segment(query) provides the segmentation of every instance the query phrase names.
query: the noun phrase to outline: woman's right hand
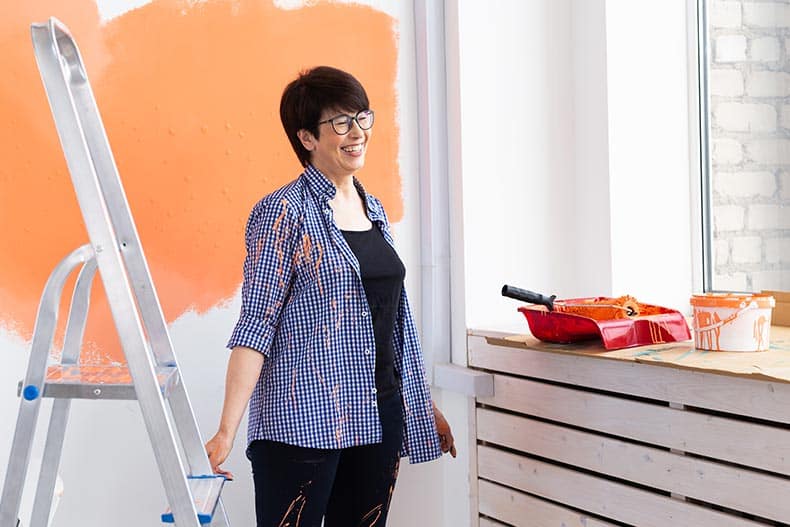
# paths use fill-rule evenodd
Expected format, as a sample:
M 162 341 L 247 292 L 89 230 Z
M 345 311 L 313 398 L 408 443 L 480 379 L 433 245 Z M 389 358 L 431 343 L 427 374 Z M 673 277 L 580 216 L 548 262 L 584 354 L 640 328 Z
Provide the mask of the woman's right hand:
M 220 466 L 227 458 L 231 451 L 239 424 L 252 392 L 260 374 L 264 359 L 263 354 L 253 349 L 241 346 L 233 347 L 229 360 L 226 378 L 225 395 L 222 414 L 217 433 L 207 442 L 205 446 L 213 472 L 224 476 L 229 479 L 233 479 L 233 475 L 228 471 L 223 470 Z
M 243 414 L 259 376 L 263 365 L 263 354 L 243 346 L 236 346 L 231 353 L 228 362 L 228 372 L 225 378 L 225 401 L 222 406 L 222 416 L 219 423 L 219 430 L 206 444 L 206 453 L 211 464 L 211 470 L 229 479 L 233 479 L 233 474 L 219 467 L 228 458 Z
M 220 466 L 227 458 L 232 448 L 234 438 L 220 431 L 215 434 L 205 445 L 211 467 L 214 473 L 223 476 L 229 480 L 233 480 L 235 476 L 230 472 L 222 469 Z

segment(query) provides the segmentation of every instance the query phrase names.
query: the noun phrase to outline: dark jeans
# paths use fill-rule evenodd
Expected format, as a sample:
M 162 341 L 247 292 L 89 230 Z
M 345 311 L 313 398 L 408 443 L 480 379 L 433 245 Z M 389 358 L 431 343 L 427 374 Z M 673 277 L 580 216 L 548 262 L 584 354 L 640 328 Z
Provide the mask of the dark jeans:
M 305 448 L 267 440 L 252 441 L 247 450 L 247 457 L 251 460 L 255 490 L 257 527 L 320 527 L 324 517 L 324 527 L 385 527 L 392 492 L 397 478 L 403 425 L 400 393 L 396 391 L 378 402 L 383 436 L 381 443 L 341 449 L 325 449 Z

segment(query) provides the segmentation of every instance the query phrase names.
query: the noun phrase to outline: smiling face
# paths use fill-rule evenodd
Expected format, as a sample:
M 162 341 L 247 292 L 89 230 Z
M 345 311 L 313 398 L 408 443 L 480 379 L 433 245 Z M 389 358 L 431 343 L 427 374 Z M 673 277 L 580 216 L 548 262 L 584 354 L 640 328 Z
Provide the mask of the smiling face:
M 319 125 L 319 137 L 317 138 L 308 130 L 300 130 L 297 135 L 304 146 L 310 153 L 310 163 L 329 178 L 337 178 L 352 175 L 364 166 L 367 146 L 371 136 L 372 129 L 362 130 L 356 121 L 352 121 L 348 134 L 340 135 L 333 130 L 332 125 L 328 122 Z M 322 111 L 319 121 L 325 121 L 342 114 L 356 115 L 355 111 L 336 110 L 331 109 Z

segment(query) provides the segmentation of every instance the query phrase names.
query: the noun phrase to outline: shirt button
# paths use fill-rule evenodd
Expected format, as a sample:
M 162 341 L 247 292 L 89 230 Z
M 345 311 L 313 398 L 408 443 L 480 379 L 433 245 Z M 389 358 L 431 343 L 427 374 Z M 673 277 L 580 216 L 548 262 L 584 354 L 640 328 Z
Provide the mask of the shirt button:
M 371 350 L 368 348 L 367 347 L 364 351 L 364 352 L 366 355 L 370 355 L 371 354 Z
M 368 315 L 368 311 L 364 310 L 361 312 L 361 316 L 364 317 L 366 317 Z
M 374 396 L 377 392 L 377 389 L 375 388 L 374 387 L 371 391 L 373 395 L 374 393 Z

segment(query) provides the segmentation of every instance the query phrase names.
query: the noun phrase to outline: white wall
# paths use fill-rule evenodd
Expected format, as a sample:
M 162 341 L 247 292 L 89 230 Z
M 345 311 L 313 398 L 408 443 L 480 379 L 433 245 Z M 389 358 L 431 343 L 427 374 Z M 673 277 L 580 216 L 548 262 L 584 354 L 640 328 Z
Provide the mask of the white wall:
M 577 280 L 573 296 L 583 297 L 607 294 L 612 290 L 612 279 L 610 199 L 608 133 L 608 92 L 606 52 L 607 48 L 606 37 L 605 0 L 575 1 L 572 9 L 573 53 L 574 170 L 575 250 L 575 272 Z
M 517 302 L 500 296 L 500 288 L 506 283 L 535 291 L 566 296 L 575 292 L 573 231 L 575 219 L 574 192 L 573 66 L 570 0 L 548 0 L 532 1 L 508 0 L 497 2 L 459 2 L 461 125 L 466 282 L 466 313 L 468 325 L 474 328 L 499 328 L 523 330 L 521 315 L 516 311 Z
M 527 326 L 515 309 L 519 303 L 499 297 L 499 289 L 504 282 L 563 297 L 631 294 L 640 300 L 686 311 L 691 290 L 691 239 L 686 52 L 686 7 L 684 2 L 604 0 L 515 1 L 491 3 L 460 2 L 462 162 L 463 181 L 466 318 L 468 327 L 525 331 Z
M 606 4 L 609 134 L 611 244 L 612 256 L 612 292 L 617 295 L 629 293 L 646 302 L 669 306 L 686 311 L 692 290 L 689 164 L 686 4 L 680 1 L 666 2 L 608 0 Z

